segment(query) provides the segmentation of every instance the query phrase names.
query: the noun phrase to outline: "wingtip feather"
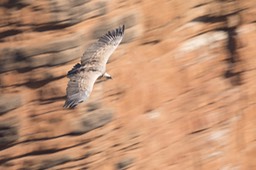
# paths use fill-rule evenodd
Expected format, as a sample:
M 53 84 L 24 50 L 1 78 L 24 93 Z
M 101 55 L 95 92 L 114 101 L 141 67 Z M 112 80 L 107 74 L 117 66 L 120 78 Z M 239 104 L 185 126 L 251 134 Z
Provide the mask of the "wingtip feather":
M 77 103 L 73 100 L 66 100 L 66 101 L 63 106 L 64 108 L 68 109 L 72 109 L 76 107 L 77 105 Z
M 123 26 L 119 26 L 118 28 L 111 30 L 113 31 L 108 31 L 105 35 L 100 38 L 99 40 L 107 43 L 108 42 L 116 38 L 117 37 L 123 36 L 125 28 L 125 25 L 121 25 Z
M 122 28 L 122 33 L 124 33 L 125 27 L 125 25 L 123 25 Z

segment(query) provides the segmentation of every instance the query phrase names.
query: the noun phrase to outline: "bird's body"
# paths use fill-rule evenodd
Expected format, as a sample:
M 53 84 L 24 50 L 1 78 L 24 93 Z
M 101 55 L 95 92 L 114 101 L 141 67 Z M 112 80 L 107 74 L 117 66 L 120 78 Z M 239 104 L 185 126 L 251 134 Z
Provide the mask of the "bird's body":
M 114 51 L 120 43 L 123 37 L 124 33 L 124 25 L 110 32 L 99 38 L 99 40 L 90 46 L 84 53 L 81 59 L 81 63 L 76 64 L 68 73 L 67 76 L 70 79 L 68 83 L 67 90 L 66 88 L 67 97 L 66 101 L 64 105 L 65 108 L 74 108 L 78 104 L 82 102 L 87 99 L 90 95 L 92 91 L 94 84 L 98 78 L 104 76 L 108 78 L 112 77 L 106 73 L 106 65 L 108 60 L 110 56 Z

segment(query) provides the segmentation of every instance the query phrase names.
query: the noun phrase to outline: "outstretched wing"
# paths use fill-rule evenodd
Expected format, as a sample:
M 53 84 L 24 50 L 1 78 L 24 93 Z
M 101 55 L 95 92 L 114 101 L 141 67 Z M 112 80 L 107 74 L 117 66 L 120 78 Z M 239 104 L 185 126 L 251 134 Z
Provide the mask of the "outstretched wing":
M 110 56 L 114 51 L 120 43 L 122 39 L 124 34 L 125 27 L 123 24 L 123 26 L 109 32 L 103 36 L 99 38 L 99 40 L 90 46 L 84 53 L 81 59 L 81 65 L 85 65 L 88 63 L 95 62 L 99 65 L 105 67 L 106 64 Z
M 78 104 L 82 102 L 88 98 L 93 88 L 93 86 L 98 77 L 101 76 L 101 73 L 97 71 L 87 70 L 83 68 L 76 65 L 68 74 L 68 76 L 70 79 L 68 83 L 67 90 L 66 88 L 67 97 L 66 101 L 63 107 L 68 108 L 73 108 Z

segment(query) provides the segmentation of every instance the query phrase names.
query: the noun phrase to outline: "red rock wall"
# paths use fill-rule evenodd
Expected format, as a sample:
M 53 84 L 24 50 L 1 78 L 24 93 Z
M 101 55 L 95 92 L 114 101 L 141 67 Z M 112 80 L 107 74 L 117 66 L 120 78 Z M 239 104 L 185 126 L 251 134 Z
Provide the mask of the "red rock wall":
M 39 1 L 22 0 L 18 1 L 2 0 L 0 8 L 1 19 L 0 24 L 0 94 L 0 169 L 153 169 L 194 169 L 251 170 L 256 169 L 256 106 L 255 73 L 256 63 L 255 51 L 256 27 L 256 2 L 252 0 L 196 0 L 192 1 L 178 0 L 133 0 L 129 1 L 117 0 L 108 1 L 104 0 L 97 1 L 83 0 L 71 1 L 67 0 Z M 62 106 L 64 102 L 66 85 L 68 80 L 65 75 L 72 66 L 78 62 L 85 48 L 106 31 L 124 23 L 127 28 L 123 42 L 112 56 L 107 66 L 108 72 L 112 75 L 113 80 L 97 82 L 90 98 L 73 110 L 64 110 Z

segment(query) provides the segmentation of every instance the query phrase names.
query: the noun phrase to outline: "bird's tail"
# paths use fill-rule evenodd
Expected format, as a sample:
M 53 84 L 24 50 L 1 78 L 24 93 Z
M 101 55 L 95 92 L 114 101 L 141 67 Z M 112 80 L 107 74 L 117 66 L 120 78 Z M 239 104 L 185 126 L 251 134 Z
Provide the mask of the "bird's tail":
M 72 76 L 72 75 L 77 73 L 77 72 L 81 66 L 81 65 L 82 64 L 78 63 L 69 71 L 68 71 L 67 75 L 68 77 Z

